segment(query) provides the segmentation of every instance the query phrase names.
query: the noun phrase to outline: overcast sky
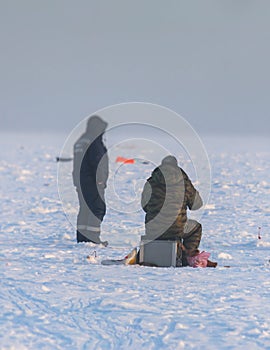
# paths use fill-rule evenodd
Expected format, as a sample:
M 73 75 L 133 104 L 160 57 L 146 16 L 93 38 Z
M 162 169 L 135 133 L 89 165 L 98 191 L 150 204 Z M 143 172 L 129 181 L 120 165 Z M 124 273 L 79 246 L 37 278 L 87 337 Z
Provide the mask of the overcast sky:
M 270 0 L 177 0 L 173 1 L 145 0 L 128 1 L 80 0 L 76 1 L 62 0 L 0 0 L 0 38 L 1 42 L 0 69 L 0 114 L 1 130 L 10 129 L 22 130 L 27 129 L 69 131 L 81 120 L 95 111 L 113 104 L 132 101 L 143 101 L 163 105 L 182 115 L 199 133 L 262 133 L 270 135 Z

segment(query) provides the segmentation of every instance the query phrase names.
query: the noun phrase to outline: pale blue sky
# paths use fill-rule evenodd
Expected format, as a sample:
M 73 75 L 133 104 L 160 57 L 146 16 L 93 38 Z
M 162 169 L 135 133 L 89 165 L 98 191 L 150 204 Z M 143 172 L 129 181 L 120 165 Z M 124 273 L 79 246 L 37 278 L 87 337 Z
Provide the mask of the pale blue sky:
M 142 101 L 163 105 L 182 115 L 199 133 L 263 133 L 269 136 L 270 128 L 269 87 L 270 83 L 270 0 L 216 0 L 164 1 L 156 0 L 118 1 L 23 0 L 0 1 L 0 42 L 1 46 L 0 65 L 0 120 L 1 130 L 10 129 L 22 130 L 27 129 L 69 131 L 82 119 L 95 111 L 117 102 Z

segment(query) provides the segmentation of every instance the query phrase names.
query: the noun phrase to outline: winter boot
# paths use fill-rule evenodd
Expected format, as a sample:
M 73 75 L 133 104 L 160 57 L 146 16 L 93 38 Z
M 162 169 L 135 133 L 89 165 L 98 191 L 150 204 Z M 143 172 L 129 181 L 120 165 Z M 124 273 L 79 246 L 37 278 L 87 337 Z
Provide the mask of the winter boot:
M 95 244 L 99 244 L 105 247 L 109 246 L 108 245 L 108 241 L 101 241 L 99 235 L 98 233 L 98 235 L 95 233 L 91 234 L 91 239 L 87 236 L 89 236 L 89 232 L 87 231 L 82 230 L 82 234 L 81 232 L 77 230 L 77 243 L 84 242 L 90 242 Z
M 207 260 L 207 267 L 211 267 L 215 268 L 217 266 L 217 262 L 213 262 L 209 260 Z

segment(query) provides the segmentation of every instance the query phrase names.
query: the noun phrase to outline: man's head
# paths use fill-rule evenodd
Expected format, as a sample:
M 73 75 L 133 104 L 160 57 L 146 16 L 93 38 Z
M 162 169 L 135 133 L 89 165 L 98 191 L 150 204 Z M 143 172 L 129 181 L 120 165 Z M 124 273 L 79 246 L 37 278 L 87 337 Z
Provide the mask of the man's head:
M 163 159 L 161 164 L 163 165 L 167 165 L 176 166 L 174 167 L 178 166 L 177 161 L 177 160 L 174 156 L 170 155 L 167 156 Z
M 87 133 L 95 137 L 95 138 L 104 133 L 108 125 L 108 123 L 106 122 L 100 117 L 96 115 L 94 115 L 89 118 L 87 122 L 87 126 L 86 129 Z

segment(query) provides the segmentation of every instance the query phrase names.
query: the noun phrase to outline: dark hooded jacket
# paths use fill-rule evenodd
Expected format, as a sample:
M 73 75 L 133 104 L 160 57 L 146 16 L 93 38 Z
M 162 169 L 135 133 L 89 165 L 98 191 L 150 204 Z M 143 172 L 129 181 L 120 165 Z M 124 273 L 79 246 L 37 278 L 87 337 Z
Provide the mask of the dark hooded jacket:
M 147 181 L 144 187 L 142 195 L 142 208 L 146 213 L 145 220 L 146 236 L 150 239 L 172 239 L 181 238 L 187 218 L 187 207 L 191 210 L 199 209 L 202 205 L 202 200 L 198 192 L 194 187 L 186 173 L 181 168 L 177 166 L 177 162 L 174 156 L 168 156 L 163 160 L 161 165 L 154 170 L 151 177 Z
M 91 190 L 91 188 L 96 188 L 98 184 L 105 188 L 108 177 L 108 161 L 107 150 L 103 142 L 102 137 L 107 127 L 107 123 L 97 116 L 93 116 L 88 120 L 86 132 L 77 140 L 74 146 L 73 178 L 73 182 L 76 187 L 81 189 L 84 193 L 84 189 Z

